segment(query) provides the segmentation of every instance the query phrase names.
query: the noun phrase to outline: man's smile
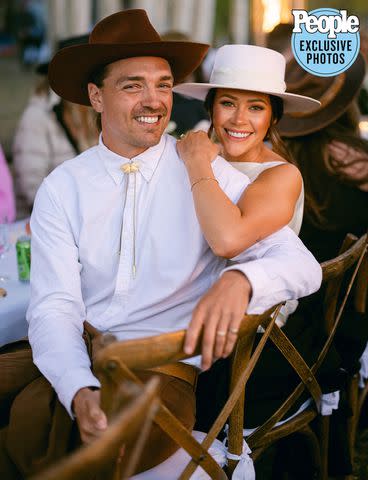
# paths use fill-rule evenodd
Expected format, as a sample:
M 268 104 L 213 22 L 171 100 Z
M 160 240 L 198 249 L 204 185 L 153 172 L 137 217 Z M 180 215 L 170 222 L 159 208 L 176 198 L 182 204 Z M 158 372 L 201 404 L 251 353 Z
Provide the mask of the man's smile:
M 162 117 L 161 115 L 156 115 L 154 116 L 138 116 L 134 118 L 140 123 L 145 124 L 155 124 L 159 123 L 159 122 Z

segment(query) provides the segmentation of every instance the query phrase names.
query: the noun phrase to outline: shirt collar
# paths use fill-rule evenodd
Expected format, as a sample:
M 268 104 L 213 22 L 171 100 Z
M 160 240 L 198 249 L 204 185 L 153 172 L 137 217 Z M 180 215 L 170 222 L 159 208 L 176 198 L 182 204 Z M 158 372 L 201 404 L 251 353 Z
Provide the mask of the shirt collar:
M 116 184 L 120 184 L 125 174 L 121 171 L 120 167 L 124 164 L 135 161 L 139 166 L 139 171 L 147 182 L 150 181 L 157 167 L 164 150 L 166 142 L 166 135 L 162 136 L 158 144 L 148 149 L 139 155 L 130 159 L 122 156 L 108 149 L 103 142 L 102 134 L 100 134 L 98 147 L 102 156 L 105 167 L 110 176 L 111 176 Z

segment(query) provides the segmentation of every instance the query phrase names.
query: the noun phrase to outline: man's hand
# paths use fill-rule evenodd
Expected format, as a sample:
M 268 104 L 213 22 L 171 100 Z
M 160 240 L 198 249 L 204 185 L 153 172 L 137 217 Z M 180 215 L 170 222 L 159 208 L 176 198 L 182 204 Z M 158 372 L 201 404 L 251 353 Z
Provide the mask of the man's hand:
M 210 367 L 214 358 L 226 357 L 230 354 L 236 342 L 238 329 L 245 313 L 251 296 L 251 286 L 246 276 L 239 271 L 233 270 L 224 273 L 221 277 L 209 290 L 201 299 L 194 310 L 191 322 L 187 331 L 184 348 L 185 353 L 189 354 L 193 353 L 196 344 L 203 327 L 202 350 L 202 369 L 205 370 Z
M 100 407 L 100 391 L 98 390 L 93 391 L 89 388 L 82 388 L 75 394 L 73 401 L 73 409 L 77 422 L 82 442 L 88 444 L 90 443 L 101 435 L 107 427 L 107 419 L 105 414 Z

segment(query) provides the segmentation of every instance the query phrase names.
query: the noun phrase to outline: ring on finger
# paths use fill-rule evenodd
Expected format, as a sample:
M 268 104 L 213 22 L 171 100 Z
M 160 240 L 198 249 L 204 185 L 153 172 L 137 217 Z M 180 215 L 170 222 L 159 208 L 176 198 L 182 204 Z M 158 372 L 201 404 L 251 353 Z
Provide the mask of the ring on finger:
M 182 139 L 186 136 L 185 135 L 184 133 L 182 134 L 181 134 L 179 138 Z
M 236 335 L 238 334 L 239 330 L 240 329 L 234 328 L 230 328 L 229 327 L 228 332 L 233 334 Z
M 226 336 L 227 332 L 226 331 L 222 331 L 218 330 L 216 333 L 216 335 L 222 337 Z

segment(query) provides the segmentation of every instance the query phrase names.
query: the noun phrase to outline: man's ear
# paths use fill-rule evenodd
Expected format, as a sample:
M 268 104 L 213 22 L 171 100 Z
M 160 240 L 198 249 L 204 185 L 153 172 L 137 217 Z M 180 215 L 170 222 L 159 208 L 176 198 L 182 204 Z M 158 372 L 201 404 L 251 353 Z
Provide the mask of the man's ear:
M 88 83 L 88 92 L 90 101 L 93 108 L 97 113 L 102 113 L 103 109 L 103 103 L 100 88 L 96 85 L 93 83 Z

